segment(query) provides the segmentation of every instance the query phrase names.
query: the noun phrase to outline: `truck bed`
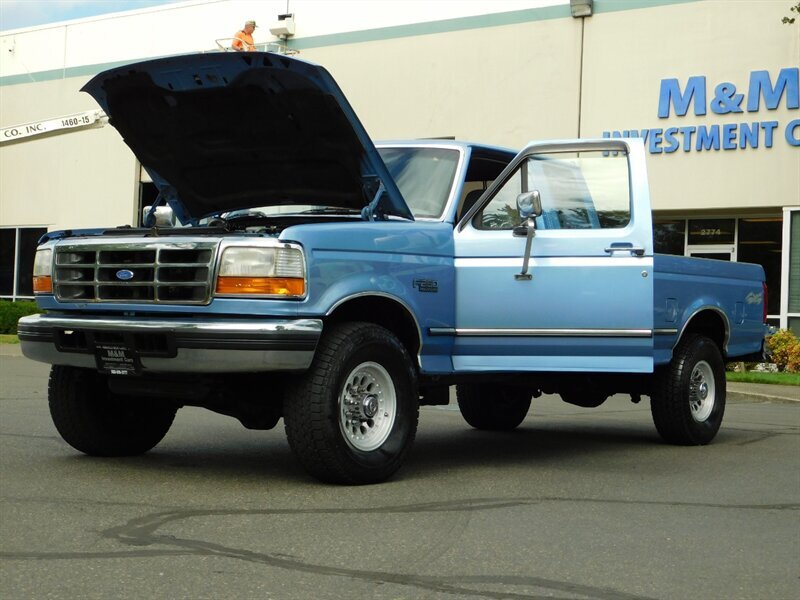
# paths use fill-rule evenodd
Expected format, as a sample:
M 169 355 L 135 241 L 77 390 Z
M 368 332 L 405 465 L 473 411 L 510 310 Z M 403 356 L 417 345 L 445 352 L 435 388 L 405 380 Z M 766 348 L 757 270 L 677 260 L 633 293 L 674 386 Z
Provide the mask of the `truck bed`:
M 758 265 L 689 257 L 657 254 L 654 258 L 654 312 L 655 348 L 654 358 L 656 365 L 668 363 L 672 355 L 671 351 L 683 328 L 690 318 L 701 310 L 710 309 L 718 315 L 725 332 L 723 346 L 728 359 L 760 352 L 763 329 L 763 319 L 762 300 L 766 304 L 763 268 Z

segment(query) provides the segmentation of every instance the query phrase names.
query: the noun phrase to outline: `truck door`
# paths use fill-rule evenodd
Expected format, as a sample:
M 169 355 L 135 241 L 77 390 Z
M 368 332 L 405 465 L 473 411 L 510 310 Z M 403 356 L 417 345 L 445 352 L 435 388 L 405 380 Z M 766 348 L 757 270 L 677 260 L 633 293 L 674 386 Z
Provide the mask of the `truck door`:
M 639 139 L 601 140 L 534 143 L 523 149 L 460 222 L 455 230 L 456 329 L 434 333 L 454 336 L 454 368 L 456 372 L 561 371 L 651 372 L 653 368 L 653 265 L 652 224 L 644 149 Z M 518 200 L 531 199 L 534 192 L 541 200 L 541 213 L 536 219 L 527 262 L 525 256 L 529 230 L 517 207 Z

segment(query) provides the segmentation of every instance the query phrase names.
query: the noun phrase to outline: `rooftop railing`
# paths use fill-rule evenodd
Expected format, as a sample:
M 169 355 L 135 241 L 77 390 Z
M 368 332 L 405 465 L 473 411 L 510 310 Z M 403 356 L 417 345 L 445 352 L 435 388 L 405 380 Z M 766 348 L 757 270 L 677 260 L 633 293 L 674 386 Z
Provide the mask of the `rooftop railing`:
M 270 52 L 287 55 L 299 54 L 299 51 L 288 47 L 285 43 L 279 42 L 267 42 L 265 43 L 257 43 L 252 46 L 254 50 Z M 218 51 L 229 52 L 237 51 L 232 46 L 233 42 L 238 38 L 233 37 L 216 39 L 215 42 Z M 242 40 L 242 44 L 246 47 L 251 46 Z

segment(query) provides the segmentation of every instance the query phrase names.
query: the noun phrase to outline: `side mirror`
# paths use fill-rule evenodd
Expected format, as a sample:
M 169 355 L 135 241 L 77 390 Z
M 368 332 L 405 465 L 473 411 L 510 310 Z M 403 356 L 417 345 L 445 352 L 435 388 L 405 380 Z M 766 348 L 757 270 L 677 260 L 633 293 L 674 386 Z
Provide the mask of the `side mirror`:
M 525 220 L 529 218 L 536 218 L 542 214 L 542 208 L 540 194 L 539 190 L 534 190 L 522 193 L 517 196 L 517 209 L 521 220 Z
M 514 276 L 517 281 L 531 281 L 532 275 L 528 272 L 532 240 L 535 235 L 536 225 L 535 218 L 542 214 L 542 209 L 540 193 L 537 189 L 531 191 L 522 193 L 517 196 L 517 209 L 523 224 L 513 229 L 513 235 L 526 237 L 526 244 L 523 264 L 521 272 Z
M 152 208 L 151 206 L 146 206 L 143 208 L 142 219 L 142 225 L 145 227 L 175 227 L 175 217 L 172 208 L 168 206 L 158 206 L 153 214 L 149 214 Z

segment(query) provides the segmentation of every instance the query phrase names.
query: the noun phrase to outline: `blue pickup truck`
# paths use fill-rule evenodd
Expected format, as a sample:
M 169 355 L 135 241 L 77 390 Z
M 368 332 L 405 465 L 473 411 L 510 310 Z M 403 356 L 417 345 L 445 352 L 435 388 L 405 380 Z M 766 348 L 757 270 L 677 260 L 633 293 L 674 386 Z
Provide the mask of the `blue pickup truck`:
M 523 421 L 535 396 L 554 393 L 577 406 L 597 407 L 614 393 L 649 396 L 655 428 L 667 443 L 709 444 L 721 426 L 726 400 L 725 362 L 762 353 L 767 289 L 761 266 L 655 255 L 644 148 L 635 138 L 531 143 L 519 153 L 491 146 L 442 140 L 373 143 L 332 77 L 320 66 L 269 53 L 221 53 L 165 58 L 122 67 L 99 74 L 85 86 L 150 174 L 160 194 L 139 227 L 49 232 L 39 244 L 34 267 L 34 289 L 43 314 L 20 319 L 19 335 L 24 355 L 50 364 L 49 405 L 56 428 L 69 444 L 88 455 L 117 456 L 147 452 L 165 436 L 179 407 L 193 405 L 235 417 L 247 428 L 270 429 L 283 419 L 290 446 L 304 468 L 323 481 L 357 484 L 384 481 L 402 465 L 414 441 L 420 405 L 447 405 L 451 385 L 466 423 L 481 430 L 511 430 Z

